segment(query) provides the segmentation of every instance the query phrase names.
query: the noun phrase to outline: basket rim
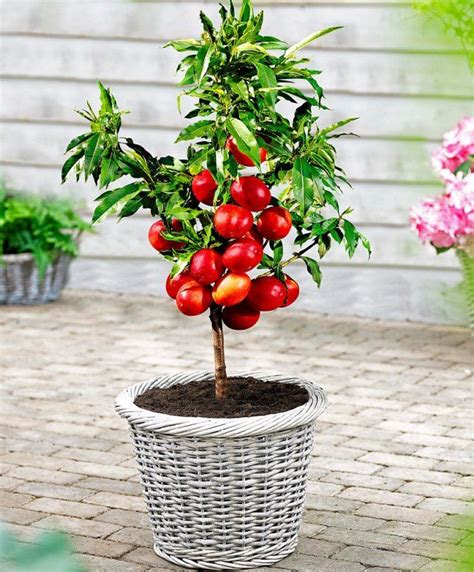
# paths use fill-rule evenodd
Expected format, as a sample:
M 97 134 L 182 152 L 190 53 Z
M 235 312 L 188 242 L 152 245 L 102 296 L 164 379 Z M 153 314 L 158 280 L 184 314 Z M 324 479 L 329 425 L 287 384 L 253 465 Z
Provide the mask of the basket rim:
M 132 428 L 169 435 L 196 437 L 211 437 L 220 438 L 262 435 L 274 433 L 296 428 L 313 422 L 327 408 L 327 395 L 325 390 L 314 382 L 284 374 L 274 374 L 258 371 L 241 371 L 232 373 L 232 377 L 252 376 L 262 381 L 275 381 L 283 383 L 294 383 L 308 390 L 309 398 L 305 404 L 283 412 L 259 416 L 236 418 L 185 417 L 148 411 L 135 405 L 134 400 L 148 389 L 159 386 L 167 387 L 180 383 L 188 383 L 194 381 L 206 381 L 214 378 L 214 371 L 195 371 L 186 373 L 161 376 L 129 387 L 122 391 L 115 400 L 115 409 L 120 416 L 128 421 Z
M 7 263 L 11 263 L 35 261 L 33 255 L 31 252 L 26 252 L 24 253 L 5 254 L 1 255 L 1 260 Z M 67 253 L 63 252 L 59 252 L 56 257 L 55 261 L 61 258 L 73 258 Z

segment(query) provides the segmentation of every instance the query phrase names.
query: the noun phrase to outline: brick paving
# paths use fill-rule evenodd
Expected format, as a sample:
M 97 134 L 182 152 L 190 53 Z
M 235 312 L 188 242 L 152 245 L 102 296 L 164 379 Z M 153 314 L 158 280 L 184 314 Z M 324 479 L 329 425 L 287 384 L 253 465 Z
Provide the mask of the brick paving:
M 362 571 L 417 570 L 440 572 L 472 570 L 463 555 L 473 539 L 468 500 L 472 498 L 473 467 L 471 453 L 473 340 L 467 329 L 298 313 L 287 310 L 264 316 L 258 327 L 246 333 L 227 333 L 228 369 L 263 369 L 301 374 L 327 387 L 331 405 L 319 422 L 312 464 L 306 515 L 297 552 L 276 565 L 273 570 L 357 572 Z M 0 365 L 3 373 L 1 432 L 3 441 L 0 459 L 2 517 L 16 534 L 28 542 L 43 528 L 57 528 L 68 532 L 83 563 L 93 572 L 137 572 L 181 569 L 155 557 L 126 425 L 113 411 L 113 399 L 123 387 L 159 374 L 210 367 L 212 358 L 208 320 L 204 317 L 190 319 L 180 316 L 169 301 L 158 298 L 97 293 L 71 290 L 56 304 L 38 307 L 3 307 L 0 311 L 2 333 Z

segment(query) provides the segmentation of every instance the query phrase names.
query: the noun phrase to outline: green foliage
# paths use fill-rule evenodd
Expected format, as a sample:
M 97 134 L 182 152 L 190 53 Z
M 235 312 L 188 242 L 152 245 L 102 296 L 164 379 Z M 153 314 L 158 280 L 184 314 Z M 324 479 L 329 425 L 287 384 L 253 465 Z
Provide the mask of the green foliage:
M 80 232 L 90 230 L 90 224 L 82 219 L 75 211 L 70 202 L 63 200 L 48 200 L 30 196 L 11 195 L 3 186 L 0 190 L 0 255 L 27 253 L 32 253 L 40 271 L 40 275 L 44 276 L 48 266 L 60 252 L 74 257 L 78 254 L 77 236 Z
M 13 572 L 86 572 L 85 568 L 79 565 L 73 555 L 69 539 L 63 534 L 52 532 L 46 532 L 42 534 L 34 544 L 27 544 L 20 542 L 2 526 L 0 529 L 0 557 L 7 566 L 7 570 Z
M 218 28 L 202 11 L 200 15 L 203 31 L 200 39 L 175 40 L 168 44 L 184 56 L 178 68 L 184 90 L 181 96 L 193 97 L 194 105 L 186 117 L 194 121 L 182 130 L 176 141 L 190 141 L 186 158 L 180 160 L 169 157 L 157 158 L 128 138 L 119 136 L 122 114 L 109 90 L 100 85 L 102 104 L 97 114 L 90 108 L 80 113 L 90 121 L 91 130 L 70 143 L 62 178 L 74 167 L 78 178 L 92 176 L 100 189 L 106 189 L 98 198 L 99 203 L 92 220 L 97 221 L 117 212 L 120 218 L 132 215 L 140 208 L 150 209 L 152 216 L 160 216 L 169 229 L 165 238 L 186 243 L 182 250 L 165 252 L 165 257 L 174 262 L 173 273 L 184 268 L 194 252 L 203 247 L 220 246 L 225 241 L 215 233 L 212 224 L 213 210 L 200 206 L 190 191 L 191 179 L 204 168 L 209 169 L 218 183 L 215 205 L 230 202 L 230 184 L 239 174 L 240 167 L 226 147 L 226 141 L 231 134 L 239 149 L 253 160 L 266 184 L 283 190 L 271 203 L 283 206 L 291 212 L 296 233 L 295 251 L 284 261 L 282 243 L 268 243 L 273 255 L 266 254 L 260 267 L 281 277 L 284 267 L 314 248 L 321 258 L 335 242 L 342 243 L 351 257 L 359 243 L 370 252 L 368 241 L 346 218 L 350 210 L 340 212 L 337 196 L 346 180 L 344 173 L 337 163 L 333 139 L 342 135 L 335 132 L 355 118 L 348 119 L 327 127 L 319 127 L 319 113 L 325 110 L 323 90 L 318 81 L 320 71 L 307 67 L 309 60 L 299 55 L 300 50 L 313 41 L 338 29 L 330 28 L 317 32 L 291 47 L 278 38 L 262 35 L 263 12 L 255 14 L 250 0 L 243 0 L 238 15 L 232 2 L 220 8 L 221 23 Z M 318 286 L 321 278 L 318 263 L 306 255 L 303 260 Z M 294 104 L 295 110 L 291 121 L 278 110 L 282 100 Z M 108 190 L 109 185 L 127 175 L 136 181 Z M 171 229 L 172 216 L 184 221 L 183 230 L 177 233 Z M 259 146 L 268 149 L 268 159 L 264 165 L 260 165 Z
M 415 9 L 427 17 L 440 23 L 446 32 L 453 34 L 460 42 L 467 55 L 471 68 L 474 68 L 474 15 L 472 0 L 414 0 L 413 5 Z

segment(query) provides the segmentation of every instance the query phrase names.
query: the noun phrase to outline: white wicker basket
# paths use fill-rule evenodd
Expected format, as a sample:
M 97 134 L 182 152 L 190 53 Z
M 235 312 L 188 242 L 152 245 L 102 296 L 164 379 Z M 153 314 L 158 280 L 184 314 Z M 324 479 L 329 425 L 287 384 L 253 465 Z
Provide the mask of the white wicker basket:
M 320 387 L 301 379 L 278 375 L 240 373 L 235 376 L 253 376 L 262 380 L 296 384 L 306 388 L 310 396 L 307 403 L 289 411 L 272 415 L 228 419 L 184 417 L 153 413 L 133 405 L 136 397 L 152 387 L 169 387 L 173 385 L 213 379 L 214 372 L 199 372 L 161 377 L 126 389 L 116 399 L 116 410 L 130 425 L 155 542 L 155 553 L 179 566 L 215 570 L 240 569 L 271 565 L 293 552 L 297 544 L 303 509 L 315 420 L 326 407 L 325 391 Z
M 44 277 L 40 278 L 39 271 L 32 254 L 28 253 L 4 255 L 0 262 L 0 304 L 41 304 L 57 300 L 68 280 L 70 264 L 72 259 L 69 255 L 61 254 L 48 266 Z

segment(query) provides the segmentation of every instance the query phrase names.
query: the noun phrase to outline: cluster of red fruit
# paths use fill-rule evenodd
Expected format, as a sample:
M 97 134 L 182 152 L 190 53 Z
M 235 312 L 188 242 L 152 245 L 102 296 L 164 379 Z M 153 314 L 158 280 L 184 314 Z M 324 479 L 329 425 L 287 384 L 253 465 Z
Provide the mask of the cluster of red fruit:
M 225 204 L 218 206 L 214 213 L 213 224 L 216 231 L 221 237 L 230 241 L 228 245 L 219 250 L 206 248 L 200 250 L 193 255 L 188 269 L 173 277 L 168 276 L 166 287 L 168 295 L 176 300 L 177 307 L 184 314 L 190 316 L 201 314 L 209 308 L 212 302 L 224 306 L 223 321 L 228 327 L 238 330 L 248 329 L 257 323 L 261 311 L 269 311 L 292 304 L 299 296 L 299 287 L 296 281 L 286 275 L 284 282 L 273 276 L 261 276 L 252 280 L 247 273 L 261 262 L 263 255 L 263 240 L 281 240 L 290 232 L 292 224 L 291 213 L 281 206 L 270 206 L 271 194 L 267 185 L 255 175 L 237 178 L 231 185 L 230 191 L 234 204 Z M 213 205 L 217 184 L 209 170 L 204 170 L 193 178 L 192 191 L 197 200 L 207 205 Z M 157 221 L 150 227 L 149 240 L 153 247 L 159 251 L 182 249 L 184 243 L 169 241 L 161 235 L 167 229 L 162 221 Z M 237 161 L 246 166 L 254 166 L 253 160 L 238 149 L 233 139 L 228 138 L 227 147 Z M 181 231 L 181 222 L 175 219 L 171 222 L 173 230 Z M 266 149 L 260 148 L 261 162 L 266 159 Z M 252 212 L 261 212 L 255 226 Z

